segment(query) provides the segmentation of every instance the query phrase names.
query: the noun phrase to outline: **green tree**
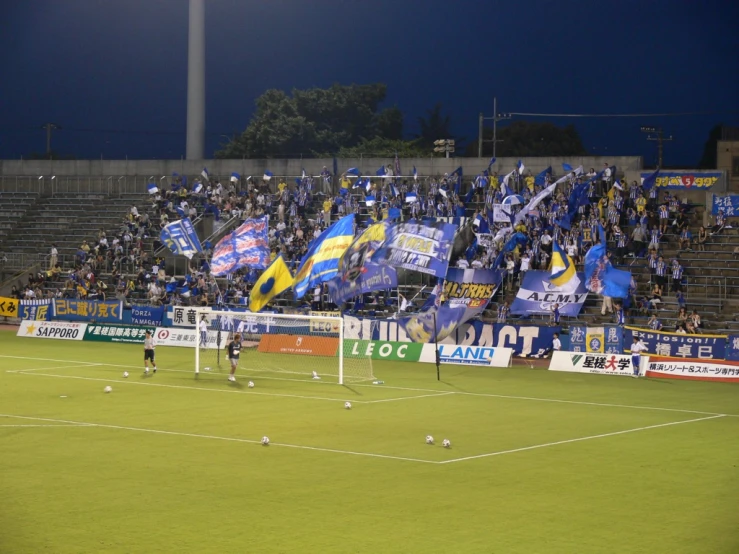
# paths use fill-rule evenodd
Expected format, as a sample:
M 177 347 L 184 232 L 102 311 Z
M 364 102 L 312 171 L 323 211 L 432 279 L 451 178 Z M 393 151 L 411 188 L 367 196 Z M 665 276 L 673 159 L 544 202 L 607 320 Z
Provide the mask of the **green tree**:
M 505 127 L 498 128 L 497 135 L 498 142 L 495 156 L 503 157 L 510 156 L 532 157 L 547 156 L 576 156 L 588 154 L 574 125 L 568 125 L 562 128 L 547 122 L 516 121 Z M 483 157 L 493 156 L 493 130 L 486 128 L 483 132 Z M 466 154 L 472 157 L 477 156 L 479 144 L 475 141 L 467 145 Z
M 438 103 L 432 108 L 427 110 L 427 115 L 424 117 L 419 117 L 418 122 L 420 130 L 418 138 L 424 146 L 432 146 L 434 141 L 441 139 L 454 139 L 450 130 L 451 124 L 450 116 L 442 114 L 442 105 Z
M 387 89 L 386 84 L 376 83 L 368 85 L 343 85 L 335 84 L 326 89 L 315 88 L 303 90 L 294 89 L 290 95 L 280 90 L 268 90 L 256 100 L 256 110 L 246 130 L 215 153 L 218 158 L 249 157 L 286 157 L 298 155 L 314 155 L 337 152 L 341 147 L 353 147 L 365 140 L 380 138 L 397 140 L 403 137 L 403 115 L 396 106 L 379 111 L 379 106 L 385 100 Z
M 720 139 L 721 141 L 723 125 L 719 124 L 712 128 L 704 145 L 703 153 L 697 168 L 704 169 L 715 169 L 717 166 L 717 144 Z
M 428 157 L 433 154 L 428 147 L 424 146 L 418 139 L 409 141 L 388 139 L 380 137 L 376 137 L 369 140 L 365 140 L 355 146 L 349 147 L 342 147 L 338 152 L 338 156 L 344 158 L 375 157 L 380 157 L 391 158 L 397 153 L 400 158 L 419 157 Z

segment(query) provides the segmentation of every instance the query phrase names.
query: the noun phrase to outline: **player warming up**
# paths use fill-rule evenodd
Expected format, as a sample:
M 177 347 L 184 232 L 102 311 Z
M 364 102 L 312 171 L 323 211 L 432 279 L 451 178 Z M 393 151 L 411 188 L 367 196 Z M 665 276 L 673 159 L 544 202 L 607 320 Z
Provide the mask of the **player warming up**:
M 200 346 L 204 348 L 207 347 L 207 343 L 208 327 L 206 320 L 205 315 L 203 315 L 198 325 L 200 337 Z
M 635 333 L 633 336 L 633 342 L 631 346 L 632 363 L 633 371 L 633 377 L 637 378 L 639 377 L 641 352 L 647 349 L 646 345 L 642 342 Z
M 150 331 L 146 331 L 145 335 L 144 346 L 144 352 L 145 374 L 149 374 L 149 368 L 148 364 L 151 360 L 151 362 L 154 374 L 157 370 L 155 359 L 155 343 Z
M 228 378 L 229 381 L 234 382 L 236 381 L 235 376 L 235 371 L 239 361 L 240 352 L 242 347 L 241 335 L 237 333 L 234 337 L 232 341 L 228 343 L 227 347 L 228 353 L 228 357 L 231 365 L 230 374 Z

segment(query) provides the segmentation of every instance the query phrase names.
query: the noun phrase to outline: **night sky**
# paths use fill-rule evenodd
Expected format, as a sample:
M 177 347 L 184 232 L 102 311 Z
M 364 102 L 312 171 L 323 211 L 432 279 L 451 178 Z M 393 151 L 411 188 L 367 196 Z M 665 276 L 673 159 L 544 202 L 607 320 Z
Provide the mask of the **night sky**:
M 596 155 L 644 155 L 647 165 L 656 161 L 656 148 L 639 130 L 641 125 L 661 126 L 676 139 L 666 146 L 665 165 L 696 166 L 709 131 L 717 123 L 739 126 L 739 33 L 735 32 L 739 7 L 730 0 L 553 1 L 539 0 L 493 1 L 387 0 L 357 1 L 206 0 L 207 67 L 206 157 L 229 135 L 247 126 L 256 98 L 268 88 L 286 89 L 381 81 L 388 84 L 387 105 L 397 104 L 405 114 L 407 136 L 417 131 L 416 118 L 438 101 L 450 115 L 456 136 L 476 141 L 478 112 L 492 113 L 492 97 L 498 96 L 499 112 L 588 113 L 723 112 L 682 117 L 582 119 L 548 118 L 557 124 L 575 123 L 588 150 Z M 64 128 L 53 135 L 53 150 L 80 158 L 180 158 L 185 149 L 187 22 L 188 0 L 35 0 L 4 3 L 0 27 L 0 158 L 17 158 L 45 150 L 44 124 L 51 121 Z

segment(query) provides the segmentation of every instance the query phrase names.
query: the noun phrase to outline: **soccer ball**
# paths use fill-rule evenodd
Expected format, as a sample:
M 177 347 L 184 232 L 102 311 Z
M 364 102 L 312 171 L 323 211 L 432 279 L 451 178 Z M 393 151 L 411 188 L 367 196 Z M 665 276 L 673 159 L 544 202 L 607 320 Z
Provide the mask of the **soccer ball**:
M 434 444 L 434 440 L 433 436 L 429 435 L 427 436 L 426 437 L 426 444 Z
M 128 378 L 129 375 L 127 371 L 126 373 L 124 370 L 123 376 L 124 378 Z
M 269 445 L 270 441 L 270 440 L 267 436 L 263 436 L 261 440 L 261 444 L 265 446 Z
M 344 405 L 345 409 L 349 410 L 349 409 L 353 408 L 352 407 L 351 403 L 347 401 Z
M 204 370 L 206 371 L 210 371 L 211 368 L 209 367 L 205 367 Z
M 451 446 L 451 441 L 447 439 L 444 439 L 442 443 L 442 446 L 446 448 L 450 448 Z
M 110 393 L 113 390 L 111 386 L 107 386 L 104 388 L 104 392 L 106 393 Z
M 251 381 L 249 381 L 247 386 L 249 387 L 247 388 L 254 388 L 254 383 Z

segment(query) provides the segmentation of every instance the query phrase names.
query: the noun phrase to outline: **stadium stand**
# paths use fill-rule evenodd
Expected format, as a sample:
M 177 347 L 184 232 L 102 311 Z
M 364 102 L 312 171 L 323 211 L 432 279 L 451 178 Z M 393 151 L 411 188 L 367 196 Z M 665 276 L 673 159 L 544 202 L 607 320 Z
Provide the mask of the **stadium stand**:
M 214 179 L 196 194 L 197 178 L 188 187 L 178 178 L 169 189 L 153 194 L 99 194 L 67 193 L 41 197 L 34 193 L 0 193 L 0 249 L 14 269 L 30 268 L 29 284 L 17 278 L 14 293 L 28 297 L 78 295 L 95 298 L 115 295 L 130 303 L 217 304 L 244 304 L 257 273 L 244 271 L 217 280 L 208 275 L 207 258 L 214 244 L 248 217 L 266 212 L 270 217 L 270 244 L 274 255 L 280 251 L 294 270 L 314 235 L 346 213 L 357 213 L 358 232 L 370 222 L 385 218 L 392 207 L 402 210 L 404 219 L 425 216 L 444 218 L 465 225 L 503 199 L 501 180 L 494 174 L 489 177 L 492 184 L 466 194 L 475 183 L 460 183 L 457 195 L 453 176 L 428 177 L 419 181 L 374 179 L 371 189 L 348 187 L 343 175 L 336 195 L 330 196 L 316 191 L 311 176 L 288 186 L 286 179 L 275 176 L 270 182 L 225 184 Z M 676 328 L 680 304 L 700 315 L 702 327 L 716 333 L 739 332 L 735 315 L 739 301 L 739 231 L 720 224 L 706 232 L 705 242 L 697 243 L 704 207 L 683 204 L 673 195 L 659 196 L 648 208 L 649 227 L 658 222 L 657 202 L 670 208 L 671 223 L 659 240 L 659 252 L 668 263 L 676 259 L 684 269 L 680 279 L 682 298 L 678 297 L 670 274 L 658 310 L 647 304 L 656 279 L 646 257 L 646 247 L 628 255 L 619 249 L 615 234 L 609 230 L 609 248 L 616 253 L 615 266 L 631 271 L 636 284 L 626 322 L 646 327 L 651 314 L 656 314 L 665 329 Z M 398 312 L 400 296 L 420 306 L 433 283 L 426 275 L 403 275 L 397 289 L 370 295 L 347 307 L 350 313 L 379 317 Z M 158 239 L 160 226 L 187 214 L 198 226 L 206 251 L 185 266 L 172 264 L 173 257 Z M 521 251 L 513 251 L 514 275 L 510 286 L 497 294 L 483 318 L 495 322 L 500 304 L 515 298 Z M 601 298 L 591 294 L 576 322 L 589 324 L 613 322 L 613 314 L 602 314 Z M 311 292 L 302 303 L 294 301 L 288 292 L 272 304 L 279 309 L 313 308 L 332 309 L 324 290 L 316 306 Z M 566 182 L 541 207 L 537 218 L 546 226 L 554 219 L 553 204 L 564 205 L 571 186 Z M 630 237 L 637 222 L 628 210 L 637 206 L 626 188 L 615 219 Z M 464 256 L 476 266 L 489 267 L 501 244 L 488 247 L 478 246 Z M 527 199 L 540 190 L 529 174 L 510 184 Z M 602 201 L 604 219 L 610 218 L 607 190 L 598 187 L 590 194 L 594 212 Z M 509 322 L 545 323 L 545 316 L 507 317 Z M 681 248 L 683 224 L 694 234 L 687 248 Z M 48 267 L 52 243 L 58 250 L 58 269 Z M 581 235 L 571 241 L 579 247 L 577 262 L 582 263 Z M 416 192 L 421 202 L 403 202 L 405 195 Z M 380 200 L 370 207 L 364 199 L 371 193 Z M 538 268 L 541 262 L 535 255 L 531 268 Z M 633 250 L 633 240 L 628 240 L 626 249 Z M 28 296 L 26 284 L 35 292 Z M 570 240 L 562 236 L 563 246 Z M 536 226 L 530 222 L 527 232 Z M 586 221 L 588 208 L 581 218 Z

